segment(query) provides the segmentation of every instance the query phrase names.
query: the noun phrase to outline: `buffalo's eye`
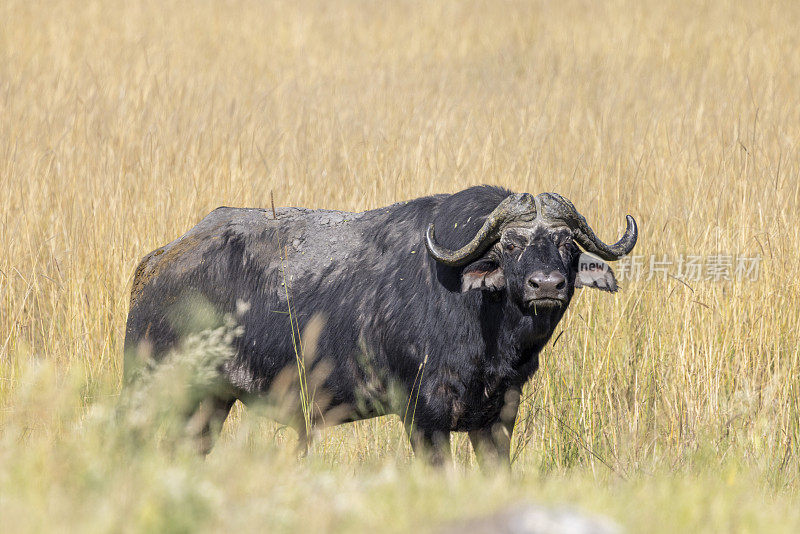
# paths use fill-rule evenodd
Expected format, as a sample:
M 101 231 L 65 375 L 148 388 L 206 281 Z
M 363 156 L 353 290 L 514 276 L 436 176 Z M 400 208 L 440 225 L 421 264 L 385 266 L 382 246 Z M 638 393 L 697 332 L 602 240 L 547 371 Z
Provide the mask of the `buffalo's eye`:
M 511 252 L 515 250 L 516 249 L 516 245 L 512 243 L 507 243 L 505 246 L 505 250 L 509 252 Z

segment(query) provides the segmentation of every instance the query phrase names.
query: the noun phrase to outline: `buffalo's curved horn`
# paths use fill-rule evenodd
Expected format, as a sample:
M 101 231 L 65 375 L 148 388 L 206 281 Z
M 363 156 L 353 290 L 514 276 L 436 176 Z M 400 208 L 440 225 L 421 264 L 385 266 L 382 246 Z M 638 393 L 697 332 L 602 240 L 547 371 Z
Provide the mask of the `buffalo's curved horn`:
M 503 229 L 513 223 L 529 223 L 536 219 L 536 208 L 533 196 L 527 193 L 509 195 L 489 214 L 481 228 L 469 242 L 458 250 L 449 250 L 436 243 L 433 224 L 429 225 L 425 238 L 426 246 L 429 253 L 436 261 L 451 266 L 462 266 L 472 261 L 478 257 L 490 246 L 499 239 Z
M 546 219 L 562 221 L 573 230 L 574 238 L 586 251 L 594 254 L 606 261 L 615 261 L 632 251 L 637 241 L 638 231 L 636 222 L 631 215 L 626 215 L 627 225 L 625 232 L 619 241 L 611 245 L 606 244 L 598 238 L 583 216 L 579 213 L 571 202 L 555 193 L 542 193 L 536 197 L 541 207 L 542 217 Z

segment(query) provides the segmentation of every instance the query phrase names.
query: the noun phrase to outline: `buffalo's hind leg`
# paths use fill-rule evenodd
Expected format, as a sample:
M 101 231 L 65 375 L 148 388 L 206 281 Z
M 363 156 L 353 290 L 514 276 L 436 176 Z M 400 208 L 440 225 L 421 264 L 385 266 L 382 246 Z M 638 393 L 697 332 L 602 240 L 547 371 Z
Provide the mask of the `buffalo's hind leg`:
M 210 453 L 221 431 L 223 425 L 236 399 L 225 399 L 214 396 L 209 396 L 201 402 L 188 421 L 186 429 L 190 438 L 194 440 L 196 448 L 200 454 L 206 455 Z
M 298 436 L 298 441 L 296 447 L 296 453 L 299 458 L 303 459 L 308 457 L 311 446 L 314 436 L 314 431 L 309 432 L 306 427 L 305 420 L 295 426 Z

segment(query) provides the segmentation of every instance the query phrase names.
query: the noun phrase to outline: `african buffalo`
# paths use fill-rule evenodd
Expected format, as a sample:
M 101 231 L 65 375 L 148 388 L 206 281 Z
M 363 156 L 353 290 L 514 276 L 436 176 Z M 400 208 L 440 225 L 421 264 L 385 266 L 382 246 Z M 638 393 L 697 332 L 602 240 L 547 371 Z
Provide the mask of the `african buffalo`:
M 175 348 L 186 334 L 192 298 L 200 298 L 223 316 L 234 317 L 242 331 L 233 343 L 234 355 L 220 367 L 225 386 L 198 405 L 207 416 L 202 432 L 206 449 L 237 397 L 246 403 L 269 396 L 271 387 L 287 368 L 298 374 L 299 335 L 316 320 L 315 357 L 307 366 L 326 370 L 315 386 L 320 403 L 307 406 L 304 417 L 297 408 L 285 422 L 297 427 L 303 444 L 309 419 L 314 424 L 338 423 L 393 413 L 402 416 L 414 450 L 439 463 L 448 459 L 450 431 L 467 431 L 479 458 L 509 462 L 509 445 L 522 387 L 538 368 L 538 355 L 553 333 L 577 288 L 591 283 L 577 274 L 581 249 L 609 262 L 631 252 L 637 240 L 637 225 L 630 215 L 623 238 L 611 246 L 601 241 L 570 201 L 555 193 L 515 194 L 500 187 L 476 186 L 454 194 L 428 196 L 361 213 L 296 208 L 262 209 L 217 208 L 185 235 L 144 257 L 135 274 L 126 333 L 126 375 L 143 345 L 155 362 Z M 606 268 L 591 285 L 610 292 L 618 290 L 612 271 Z

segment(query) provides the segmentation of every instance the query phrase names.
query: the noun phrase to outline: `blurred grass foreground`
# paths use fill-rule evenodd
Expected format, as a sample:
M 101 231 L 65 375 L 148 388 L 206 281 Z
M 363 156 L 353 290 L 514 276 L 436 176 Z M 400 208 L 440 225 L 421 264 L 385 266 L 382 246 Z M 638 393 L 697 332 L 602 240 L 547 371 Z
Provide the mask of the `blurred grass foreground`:
M 0 3 L 0 532 L 323 531 L 437 531 L 525 506 L 578 510 L 636 532 L 800 531 L 800 283 L 797 276 L 800 202 L 800 6 L 797 2 L 545 1 L 346 2 L 6 0 Z M 176 238 L 218 205 L 268 207 L 272 191 L 276 204 L 360 211 L 431 193 L 452 192 L 482 182 L 522 191 L 556 191 L 571 199 L 604 239 L 615 239 L 625 212 L 637 217 L 645 275 L 623 279 L 620 294 L 578 294 L 526 390 L 512 445 L 512 474 L 481 475 L 465 436 L 454 436 L 454 469 L 435 472 L 413 461 L 400 422 L 390 416 L 322 431 L 305 460 L 296 458 L 294 433 L 237 404 L 217 446 L 206 459 L 197 455 L 174 416 L 181 403 L 208 385 L 231 331 L 210 332 L 186 345 L 137 388 L 120 397 L 123 335 L 132 273 L 142 255 Z M 687 258 L 758 258 L 758 276 L 682 276 L 680 262 Z M 666 272 L 656 272 L 650 258 L 672 262 Z

